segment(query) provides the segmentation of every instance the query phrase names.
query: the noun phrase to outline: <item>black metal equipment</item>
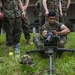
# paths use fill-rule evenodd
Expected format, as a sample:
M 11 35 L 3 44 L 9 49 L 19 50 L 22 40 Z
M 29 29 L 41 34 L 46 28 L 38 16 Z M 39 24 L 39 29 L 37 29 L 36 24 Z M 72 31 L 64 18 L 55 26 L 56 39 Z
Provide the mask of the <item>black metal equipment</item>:
M 59 37 L 60 36 L 54 36 L 50 31 L 47 36 L 46 38 L 45 36 L 44 43 L 45 48 L 41 49 L 33 50 L 25 52 L 28 54 L 29 53 L 41 52 L 40 53 L 44 52 L 45 54 L 49 56 L 50 64 L 49 74 L 52 75 L 53 75 L 53 69 L 52 60 L 52 56 L 54 52 L 63 52 L 61 51 L 65 52 L 63 51 L 71 52 L 75 52 L 75 49 L 71 49 L 61 48 L 58 47 Z
M 33 50 L 25 52 L 28 54 L 29 53 L 41 52 L 45 52 L 49 57 L 50 63 L 50 68 L 49 66 L 50 70 L 49 68 L 49 74 L 52 75 L 53 73 L 53 68 L 52 64 L 53 66 L 52 61 L 52 57 L 54 50 L 55 52 L 60 51 L 61 53 L 61 51 L 74 52 L 75 52 L 75 50 L 73 49 L 71 49 L 59 48 L 55 46 L 48 46 L 43 49 Z

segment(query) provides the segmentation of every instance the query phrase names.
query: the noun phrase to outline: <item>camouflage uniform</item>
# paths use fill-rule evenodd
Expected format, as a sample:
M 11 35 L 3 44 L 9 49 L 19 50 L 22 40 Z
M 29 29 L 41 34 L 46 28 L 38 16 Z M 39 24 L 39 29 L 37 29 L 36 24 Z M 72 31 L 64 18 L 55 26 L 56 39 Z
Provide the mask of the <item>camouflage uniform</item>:
M 52 10 L 56 12 L 56 14 L 57 18 L 56 18 L 58 22 L 59 20 L 59 5 L 58 7 L 59 3 L 59 0 L 47 0 L 47 6 L 49 11 L 53 11 Z M 45 17 L 45 13 L 44 15 L 45 12 L 43 7 L 43 3 L 42 2 L 44 1 L 40 0 L 39 1 L 40 7 L 39 19 L 41 22 L 40 23 L 42 26 L 45 22 L 46 21 L 47 21 Z
M 22 28 L 21 30 L 22 27 L 21 25 L 22 23 L 21 19 L 22 21 L 21 17 L 21 13 L 19 9 L 18 2 L 17 0 L 1 0 L 2 2 L 2 6 L 4 15 L 4 19 L 3 26 L 6 33 L 6 44 L 9 46 L 13 46 L 11 45 L 19 43 L 21 34 L 21 33 Z
M 67 11 L 66 6 L 67 8 L 67 0 L 60 0 L 62 5 L 62 11 L 63 15 L 60 19 L 60 22 L 65 23 L 66 21 Z
M 24 34 L 24 35 L 26 39 L 26 40 L 30 40 L 30 24 L 27 16 L 24 18 L 22 18 L 22 27 Z M 23 5 L 25 5 L 25 0 L 22 0 Z M 26 13 L 26 11 L 24 12 Z M 26 14 L 26 15 L 27 15 L 28 14 Z
M 38 0 L 40 8 L 39 6 L 39 22 L 41 26 L 45 23 L 45 21 L 44 10 L 42 0 Z
M 62 26 L 64 25 L 56 21 L 56 23 L 54 25 L 50 26 L 49 22 L 46 22 L 42 27 L 42 31 L 47 30 L 48 31 L 57 30 L 55 31 L 60 31 Z M 34 44 L 35 44 L 37 48 L 44 48 L 44 46 L 43 39 L 44 41 L 43 37 L 37 36 L 33 38 Z M 63 47 L 66 42 L 66 36 L 64 35 L 62 36 L 60 36 L 59 44 L 58 45 L 59 47 Z
M 55 11 L 56 13 L 56 20 L 59 21 L 59 5 L 58 7 L 59 3 L 59 0 L 47 0 L 47 6 L 49 11 Z

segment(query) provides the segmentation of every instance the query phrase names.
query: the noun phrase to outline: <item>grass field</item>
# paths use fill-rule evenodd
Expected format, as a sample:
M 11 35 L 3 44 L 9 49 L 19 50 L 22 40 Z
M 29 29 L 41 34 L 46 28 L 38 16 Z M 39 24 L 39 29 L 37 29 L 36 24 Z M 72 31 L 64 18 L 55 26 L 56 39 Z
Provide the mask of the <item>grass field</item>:
M 49 65 L 49 58 L 45 59 L 41 57 L 39 53 L 33 53 L 29 54 L 33 59 L 34 64 L 35 62 L 36 67 L 25 65 L 20 64 L 18 60 L 17 61 L 14 55 L 12 56 L 10 56 L 8 55 L 11 50 L 14 54 L 14 50 L 12 47 L 9 51 L 9 48 L 6 46 L 5 41 L 5 35 L 3 34 L 4 35 L 0 35 L 0 58 L 2 58 L 2 62 L 0 62 L 0 75 L 48 75 Z M 75 53 L 71 52 L 64 52 L 61 57 L 61 58 L 56 57 L 56 55 L 54 52 L 53 57 L 53 66 L 55 75 L 75 75 Z M 20 46 L 21 56 L 25 54 L 26 51 L 31 50 L 35 50 L 36 48 L 33 42 L 32 39 L 34 35 L 39 35 L 37 34 L 31 34 L 31 41 L 33 44 L 31 45 L 26 45 L 26 42 L 25 44 L 26 40 L 25 41 L 24 36 L 23 33 L 21 37 Z M 65 46 L 67 48 L 71 49 L 75 49 L 75 33 L 73 32 L 74 33 L 70 33 L 68 36 L 67 42 Z

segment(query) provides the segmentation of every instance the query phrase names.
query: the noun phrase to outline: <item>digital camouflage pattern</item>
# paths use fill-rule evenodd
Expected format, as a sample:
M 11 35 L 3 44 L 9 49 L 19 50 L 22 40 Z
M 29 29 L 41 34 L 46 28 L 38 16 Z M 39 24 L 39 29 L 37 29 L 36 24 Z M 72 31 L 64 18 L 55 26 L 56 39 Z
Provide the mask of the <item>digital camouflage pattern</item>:
M 36 5 L 37 13 L 38 11 L 39 20 L 40 28 L 45 22 L 44 10 L 42 0 L 37 0 Z
M 26 40 L 30 40 L 30 24 L 27 16 L 24 18 L 22 18 L 22 27 L 24 35 Z
M 19 16 L 19 18 L 4 18 L 3 27 L 6 33 L 6 45 L 11 46 L 15 44 L 19 43 L 21 35 L 22 28 L 21 24 L 22 26 L 22 20 Z M 16 20 L 15 21 L 15 19 L 16 19 Z M 14 24 L 15 24 L 15 25 L 14 26 Z
M 28 64 L 30 65 L 33 64 L 33 60 L 32 57 L 26 54 L 26 55 L 21 56 L 20 61 L 21 64 L 29 65 Z
M 55 10 L 55 0 L 47 0 L 47 6 L 49 11 L 54 10 Z
M 8 46 L 12 46 L 11 45 L 19 43 L 22 29 L 21 30 L 22 26 L 21 23 L 22 25 L 21 13 L 19 9 L 18 2 L 17 0 L 1 0 L 2 2 L 2 6 L 4 17 L 3 26 L 6 33 L 6 43 Z
M 56 12 L 56 14 L 57 18 L 56 18 L 58 22 L 59 20 L 59 5 L 58 7 L 59 3 L 59 0 L 47 0 L 47 6 L 49 11 L 53 11 L 52 10 Z M 42 26 L 47 20 L 47 18 L 45 18 L 45 11 L 43 7 L 43 2 L 42 4 L 43 1 L 42 0 L 38 0 L 40 6 L 39 17 L 40 25 Z
M 56 20 L 59 21 L 59 0 L 47 0 L 47 5 L 49 12 L 51 11 L 55 11 L 56 13 Z
M 62 23 L 60 23 L 56 21 L 55 21 L 54 25 L 50 25 L 49 21 L 45 23 L 42 27 L 42 31 L 47 30 L 48 31 L 57 30 L 55 31 L 60 31 L 62 29 L 60 29 L 62 25 Z
M 26 40 L 30 40 L 30 24 L 28 19 L 27 14 L 26 15 L 23 19 L 22 17 L 22 27 L 24 35 Z M 25 5 L 25 0 L 22 0 L 23 5 Z M 26 13 L 26 11 L 24 12 Z
M 49 22 L 46 22 L 42 27 L 42 31 L 47 30 L 47 31 L 51 31 L 56 30 L 57 31 L 61 31 L 61 28 L 63 24 L 56 21 L 54 25 L 51 26 Z M 59 47 L 63 47 L 66 42 L 67 38 L 66 35 L 61 35 L 60 38 L 59 43 Z
M 43 38 L 39 36 L 34 36 L 33 39 L 33 41 L 35 45 L 37 48 L 38 49 L 43 49 L 44 47 Z
M 50 31 L 54 30 L 58 31 L 62 30 L 60 29 L 62 26 L 62 24 L 56 21 L 55 25 L 50 26 L 49 22 L 47 22 L 42 26 L 42 30 L 41 33 L 45 30 Z M 44 39 L 42 35 L 42 34 L 39 36 L 35 36 L 33 39 L 35 45 L 38 49 L 42 49 L 45 48 L 44 43 Z M 65 35 L 64 36 L 60 36 L 60 38 L 58 46 L 60 47 L 64 47 L 64 43 L 65 44 L 67 39 Z
M 66 23 L 66 19 L 67 13 L 67 1 L 69 0 L 61 0 L 62 8 L 63 17 L 60 18 L 60 22 L 65 23 Z
M 66 10 L 67 5 L 67 1 L 69 0 L 61 0 L 62 4 L 62 10 Z
M 2 0 L 2 5 L 4 16 L 5 17 L 9 18 L 20 17 L 21 15 L 21 13 L 19 9 L 18 2 L 17 0 Z

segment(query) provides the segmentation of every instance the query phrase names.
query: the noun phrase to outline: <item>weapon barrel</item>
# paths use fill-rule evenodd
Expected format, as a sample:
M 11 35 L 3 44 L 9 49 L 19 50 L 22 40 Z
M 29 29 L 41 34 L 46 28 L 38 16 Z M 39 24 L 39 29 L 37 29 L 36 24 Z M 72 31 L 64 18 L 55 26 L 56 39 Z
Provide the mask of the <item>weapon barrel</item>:
M 48 36 L 46 40 L 44 41 L 47 43 L 49 43 L 51 38 L 51 36 Z

